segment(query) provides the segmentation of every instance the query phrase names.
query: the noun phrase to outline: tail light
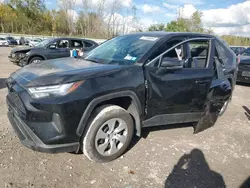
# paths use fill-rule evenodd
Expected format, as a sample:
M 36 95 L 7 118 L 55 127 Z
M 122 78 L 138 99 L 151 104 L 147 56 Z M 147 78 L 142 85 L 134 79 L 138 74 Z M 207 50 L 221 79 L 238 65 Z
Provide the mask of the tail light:
M 238 55 L 237 58 L 237 62 L 239 65 L 240 61 L 240 55 Z

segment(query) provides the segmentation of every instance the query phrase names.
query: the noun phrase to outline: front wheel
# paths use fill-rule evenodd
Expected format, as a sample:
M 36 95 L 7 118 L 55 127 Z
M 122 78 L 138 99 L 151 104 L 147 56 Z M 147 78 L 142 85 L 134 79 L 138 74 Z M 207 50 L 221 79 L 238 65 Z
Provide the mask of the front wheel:
M 29 62 L 29 64 L 38 63 L 43 60 L 41 57 L 33 57 Z
M 91 160 L 97 162 L 108 162 L 113 160 L 117 158 L 123 154 L 129 145 L 131 141 L 133 136 L 134 126 L 133 120 L 130 114 L 124 109 L 118 106 L 112 105 L 106 105 L 96 109 L 92 116 L 90 120 L 89 125 L 87 132 L 84 137 L 83 144 L 83 151 L 86 156 Z

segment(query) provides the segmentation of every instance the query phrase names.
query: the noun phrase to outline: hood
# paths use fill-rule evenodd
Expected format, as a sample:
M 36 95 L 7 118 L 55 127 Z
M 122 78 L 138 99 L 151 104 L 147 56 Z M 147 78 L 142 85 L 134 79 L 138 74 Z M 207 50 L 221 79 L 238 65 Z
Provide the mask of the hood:
M 116 71 L 121 70 L 122 66 L 118 65 L 111 65 L 101 64 L 95 63 L 81 59 L 69 58 L 63 58 L 61 59 L 57 59 L 53 60 L 43 61 L 42 62 L 29 65 L 20 69 L 11 75 L 11 79 L 13 79 L 20 85 L 27 87 L 40 86 L 60 84 L 83 80 L 93 77 L 96 77 L 110 74 Z
M 27 52 L 31 50 L 33 48 L 31 47 L 16 47 L 11 50 L 12 53 L 21 52 Z

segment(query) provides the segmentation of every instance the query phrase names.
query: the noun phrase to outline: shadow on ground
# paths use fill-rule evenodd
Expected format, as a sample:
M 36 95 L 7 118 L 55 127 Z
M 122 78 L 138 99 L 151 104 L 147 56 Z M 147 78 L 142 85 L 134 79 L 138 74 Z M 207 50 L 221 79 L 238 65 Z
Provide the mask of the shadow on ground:
M 171 173 L 167 178 L 165 182 L 165 188 L 196 188 L 194 187 L 201 188 L 225 188 L 226 186 L 223 178 L 220 174 L 216 172 L 211 170 L 208 164 L 202 151 L 198 149 L 193 149 L 190 154 L 186 154 L 181 157 L 178 162 L 174 167 L 174 168 Z
M 244 112 L 249 121 L 250 121 L 250 111 L 246 106 L 242 106 L 245 111 L 246 112 Z
M 7 80 L 4 78 L 0 78 L 0 89 L 2 89 L 6 87 L 5 81 Z
M 249 188 L 250 186 L 250 177 L 239 187 L 240 188 Z

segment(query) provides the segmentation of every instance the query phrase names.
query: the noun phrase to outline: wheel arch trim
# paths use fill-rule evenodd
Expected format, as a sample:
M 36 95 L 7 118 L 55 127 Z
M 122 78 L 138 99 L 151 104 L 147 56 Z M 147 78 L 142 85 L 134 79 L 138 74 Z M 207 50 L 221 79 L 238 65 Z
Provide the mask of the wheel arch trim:
M 108 94 L 98 97 L 94 99 L 89 103 L 82 116 L 77 128 L 76 133 L 78 136 L 82 136 L 86 127 L 88 121 L 90 116 L 93 111 L 100 103 L 113 99 L 123 97 L 129 97 L 132 99 L 132 103 L 130 103 L 135 105 L 130 105 L 137 109 L 135 111 L 139 112 L 138 113 L 137 115 L 133 116 L 135 119 L 135 126 L 137 133 L 138 136 L 140 136 L 141 132 L 141 122 L 140 118 L 142 114 L 142 109 L 140 101 L 136 94 L 132 91 L 126 90 L 127 91 L 122 91 Z

